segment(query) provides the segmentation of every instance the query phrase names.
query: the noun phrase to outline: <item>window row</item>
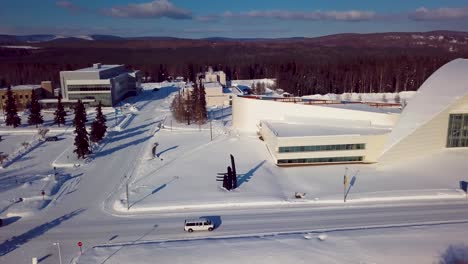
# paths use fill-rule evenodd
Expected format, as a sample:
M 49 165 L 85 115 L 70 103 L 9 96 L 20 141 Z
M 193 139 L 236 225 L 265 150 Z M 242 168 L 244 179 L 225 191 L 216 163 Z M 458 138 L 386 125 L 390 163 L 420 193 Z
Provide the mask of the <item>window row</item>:
M 350 157 L 334 157 L 316 158 L 296 159 L 282 159 L 278 160 L 278 164 L 296 164 L 315 163 L 323 163 L 344 162 L 358 162 L 363 161 L 363 157 L 361 156 L 352 156 Z
M 306 146 L 297 146 L 279 147 L 279 153 L 301 152 L 306 152 L 327 151 L 333 151 L 352 150 L 356 150 L 365 149 L 365 144 L 360 143 L 362 144 L 350 144 L 328 145 Z
M 110 91 L 110 86 L 108 85 L 92 85 L 94 86 L 88 85 L 76 85 L 70 86 L 70 84 L 68 87 L 68 91 Z
M 21 94 L 19 95 L 15 94 L 12 96 L 16 99 L 23 99 L 23 95 Z M 26 99 L 29 99 L 29 95 L 24 95 L 25 100 Z M 3 94 L 1 98 L 3 99 L 6 99 L 6 96 L 4 95 Z

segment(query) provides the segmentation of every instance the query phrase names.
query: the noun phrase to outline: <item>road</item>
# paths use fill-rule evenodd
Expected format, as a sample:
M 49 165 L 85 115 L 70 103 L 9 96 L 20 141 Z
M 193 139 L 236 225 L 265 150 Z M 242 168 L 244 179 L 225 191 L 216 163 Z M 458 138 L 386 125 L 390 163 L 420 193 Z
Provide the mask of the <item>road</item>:
M 389 226 L 435 222 L 458 221 L 468 221 L 468 203 L 461 202 L 455 203 L 424 204 L 363 207 L 345 205 L 332 208 L 309 207 L 280 208 L 212 210 L 208 212 L 194 211 L 186 212 L 151 214 L 135 216 L 114 216 L 104 211 L 104 201 L 121 187 L 125 176 L 130 175 L 140 158 L 145 145 L 151 137 L 158 119 L 163 113 L 158 112 L 157 106 L 162 98 L 159 93 L 153 93 L 139 103 L 140 110 L 127 128 L 123 131 L 110 134 L 111 139 L 86 167 L 70 170 L 71 175 L 81 179 L 78 183 L 58 198 L 46 209 L 31 217 L 25 217 L 0 229 L 0 263 L 31 263 L 31 257 L 38 257 L 42 264 L 57 263 L 58 246 L 53 242 L 59 242 L 64 263 L 68 263 L 80 253 L 76 244 L 79 240 L 83 242 L 85 251 L 93 246 L 111 243 L 135 243 L 139 241 L 157 241 L 246 235 L 256 235 L 260 233 L 303 232 L 343 229 L 356 229 L 379 225 Z M 189 234 L 183 231 L 184 219 L 201 216 L 211 217 L 217 225 L 216 230 L 210 233 L 205 232 Z
M 81 217 L 86 211 L 70 217 L 65 216 L 63 220 L 57 219 L 37 226 L 20 235 L 18 239 L 14 239 L 12 244 L 17 244 L 18 249 L 3 257 L 7 262 L 20 260 L 26 262 L 34 255 L 28 255 L 27 249 L 31 247 L 31 252 L 35 252 L 34 247 L 42 248 L 45 253 L 36 257 L 56 253 L 56 248 L 51 244 L 55 241 L 60 241 L 62 253 L 67 263 L 80 252 L 76 245 L 77 241 L 83 241 L 85 251 L 95 245 L 114 244 L 129 244 L 147 241 L 158 241 L 229 237 L 236 236 L 255 236 L 267 234 L 321 232 L 339 230 L 355 230 L 373 228 L 385 228 L 403 226 L 444 224 L 453 223 L 468 223 L 468 203 L 456 203 L 424 204 L 386 206 L 321 208 L 313 207 L 283 208 L 248 210 L 237 209 L 222 211 L 212 211 L 208 214 L 202 212 L 180 213 L 172 213 L 126 217 L 117 217 L 110 215 L 94 217 Z M 183 231 L 183 225 L 184 219 L 207 215 L 217 223 L 217 228 L 212 232 L 202 232 L 188 233 Z M 33 225 L 37 222 L 32 220 L 25 220 L 20 226 Z M 49 258 L 40 263 L 55 263 L 56 258 Z M 32 240 L 25 245 L 21 242 L 32 235 Z M 38 231 L 40 235 L 34 236 Z

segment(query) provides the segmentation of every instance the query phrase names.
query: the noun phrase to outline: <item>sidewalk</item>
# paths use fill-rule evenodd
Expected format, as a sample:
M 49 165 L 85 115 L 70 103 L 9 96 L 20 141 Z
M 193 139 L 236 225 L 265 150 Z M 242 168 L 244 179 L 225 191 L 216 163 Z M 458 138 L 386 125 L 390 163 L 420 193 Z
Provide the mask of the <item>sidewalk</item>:
M 393 202 L 406 202 L 429 201 L 455 201 L 453 200 L 463 201 L 467 199 L 465 194 L 462 190 L 454 189 L 436 189 L 432 190 L 396 191 L 350 194 L 345 203 L 341 197 L 336 196 L 332 198 L 322 199 L 318 198 L 302 199 L 296 199 L 292 197 L 287 200 L 275 200 L 241 201 L 221 201 L 216 202 L 202 201 L 195 203 L 182 202 L 179 204 L 161 204 L 157 206 L 132 204 L 129 211 L 125 200 L 118 200 L 114 201 L 112 208 L 115 212 L 124 214 L 145 213 L 168 211 L 211 209 L 242 208 L 289 206 L 308 206 L 312 205 L 331 206 L 348 204 L 355 205 L 361 205 L 366 204 L 374 205 L 384 203 L 389 204 Z M 130 204 L 135 201 L 130 200 Z

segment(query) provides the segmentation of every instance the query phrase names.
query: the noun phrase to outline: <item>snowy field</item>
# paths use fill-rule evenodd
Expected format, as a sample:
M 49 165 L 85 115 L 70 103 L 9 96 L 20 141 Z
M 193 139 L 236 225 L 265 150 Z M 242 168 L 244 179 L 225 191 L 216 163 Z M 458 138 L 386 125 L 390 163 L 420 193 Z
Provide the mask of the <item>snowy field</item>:
M 224 134 L 215 133 L 214 140 L 210 141 L 210 130 L 195 131 L 162 129 L 152 140 L 159 143 L 157 154 L 159 158 L 151 159 L 151 148 L 146 149 L 146 158 L 142 159 L 135 172 L 130 187 L 130 213 L 189 208 L 216 208 L 229 206 L 284 205 L 292 203 L 331 204 L 343 203 L 343 176 L 346 170 L 349 178 L 356 176 L 356 183 L 349 191 L 347 203 L 376 202 L 396 202 L 402 200 L 446 199 L 461 199 L 465 196 L 459 189 L 459 181 L 463 180 L 468 166 L 465 162 L 468 158 L 468 152 L 464 150 L 445 150 L 436 155 L 385 167 L 375 165 L 344 165 L 289 167 L 278 167 L 272 163 L 270 155 L 263 142 L 251 135 L 237 135 L 227 129 Z M 230 165 L 229 154 L 235 155 L 239 189 L 229 192 L 221 188 L 222 183 L 216 181 L 217 173 L 226 171 L 226 167 Z M 124 191 L 115 203 L 114 209 L 127 213 Z M 294 192 L 306 193 L 305 199 L 294 199 Z M 215 131 L 223 131 L 219 128 Z
M 113 264 L 136 263 L 154 263 L 155 259 L 160 263 L 198 263 L 202 264 L 233 263 L 267 263 L 271 264 L 298 263 L 373 263 L 377 264 L 408 263 L 438 263 L 442 260 L 448 260 L 448 263 L 467 263 L 449 261 L 457 258 L 464 261 L 468 261 L 468 246 L 465 233 L 459 231 L 468 229 L 468 223 L 455 226 L 410 227 L 406 228 L 380 229 L 318 233 L 254 236 L 237 238 L 188 240 L 153 243 L 136 242 L 129 244 L 96 247 L 85 252 L 79 259 L 77 263 L 105 263 Z
M 40 142 L 0 171 L 0 217 L 7 220 L 0 234 L 0 263 L 30 263 L 32 256 L 40 257 L 42 264 L 57 263 L 56 247 L 51 242 L 61 241 L 64 263 L 70 263 L 79 253 L 76 243 L 80 239 L 86 242 L 86 251 L 77 263 L 151 263 L 156 259 L 162 263 L 281 263 L 287 261 L 308 263 L 312 260 L 322 263 L 430 263 L 437 260 L 449 245 L 466 242 L 466 224 L 367 230 L 329 231 L 323 241 L 317 239 L 318 233 L 284 233 L 275 235 L 274 229 L 278 223 L 285 229 L 295 228 L 309 216 L 308 210 L 342 208 L 372 207 L 378 205 L 392 206 L 397 204 L 422 202 L 431 203 L 464 203 L 466 195 L 459 190 L 459 180 L 466 180 L 468 151 L 447 149 L 436 154 L 387 166 L 362 164 L 294 167 L 278 167 L 272 163 L 271 157 L 264 143 L 256 135 L 239 133 L 231 127 L 231 107 L 211 108 L 209 114 L 214 120 L 203 125 L 179 123 L 172 119 L 169 107 L 179 87 L 168 83 L 154 84 L 144 84 L 144 92 L 138 96 L 127 99 L 117 116 L 112 108 L 106 109 L 109 130 L 107 136 L 99 146 L 94 146 L 93 153 L 86 161 L 77 161 L 73 153 L 73 137 L 70 114 L 67 126 L 60 128 L 52 125 L 52 112 L 45 112 L 46 127 L 51 129 L 50 135 L 59 135 L 60 140 L 56 142 Z M 262 210 L 278 210 L 265 235 L 242 235 L 242 230 L 227 224 L 224 230 L 215 230 L 211 236 L 225 232 L 226 237 L 208 238 L 197 235 L 188 238 L 179 225 L 188 214 L 203 215 L 207 212 L 241 210 L 248 221 Z M 0 121 L 0 133 L 4 136 L 0 151 L 13 153 L 25 141 L 31 141 L 37 132 L 35 127 L 24 125 L 17 129 L 7 128 Z M 235 155 L 239 189 L 227 192 L 216 179 L 218 173 L 225 172 L 230 163 L 229 154 Z M 285 208 L 305 210 L 294 226 L 289 226 L 291 219 L 280 213 Z M 343 176 L 346 172 L 350 178 L 355 177 L 355 183 L 349 190 L 346 206 L 343 201 Z M 160 231 L 139 240 L 149 226 L 155 227 L 161 225 Z M 359 223 L 361 218 L 355 216 L 354 220 L 345 217 L 339 221 Z M 294 197 L 295 192 L 306 193 L 302 200 Z M 94 109 L 89 109 L 89 124 L 94 118 Z M 422 221 L 426 216 L 424 211 L 414 221 Z M 152 148 L 157 142 L 156 157 L 152 157 Z M 313 230 L 304 223 L 299 230 Z M 445 210 L 441 209 L 438 215 L 444 220 Z M 129 201 L 126 197 L 126 182 L 129 188 Z M 147 242 L 167 239 L 173 242 Z M 404 218 L 408 212 L 396 212 Z M 255 231 L 262 229 L 262 225 L 256 225 Z M 389 217 L 389 223 L 396 218 Z

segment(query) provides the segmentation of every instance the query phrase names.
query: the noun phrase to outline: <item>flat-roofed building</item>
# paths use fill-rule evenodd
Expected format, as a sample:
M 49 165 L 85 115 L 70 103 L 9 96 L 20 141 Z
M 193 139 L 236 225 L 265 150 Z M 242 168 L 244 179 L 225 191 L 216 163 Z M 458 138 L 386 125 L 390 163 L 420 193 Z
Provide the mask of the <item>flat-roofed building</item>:
M 44 98 L 48 97 L 49 88 L 51 88 L 50 82 L 42 82 L 41 85 L 22 85 L 12 86 L 12 92 L 15 99 L 16 105 L 18 110 L 23 110 L 28 107 L 31 100 L 31 96 L 32 90 L 34 90 L 38 99 Z M 2 87 L 4 88 L 0 88 L 0 107 L 3 109 L 6 103 L 7 91 L 7 87 Z
M 383 149 L 391 129 L 387 127 L 366 127 L 334 126 L 318 125 L 314 122 L 306 123 L 288 123 L 276 121 L 261 121 L 260 129 L 260 133 L 272 157 L 275 164 L 280 165 L 326 164 L 335 163 L 376 163 Z
M 64 99 L 71 100 L 77 100 L 81 99 L 94 100 L 96 105 L 99 101 L 105 106 L 115 106 L 125 97 L 137 94 L 141 86 L 141 75 L 140 71 L 128 71 L 124 65 L 104 65 L 97 63 L 90 67 L 73 71 L 60 71 L 61 92 Z

